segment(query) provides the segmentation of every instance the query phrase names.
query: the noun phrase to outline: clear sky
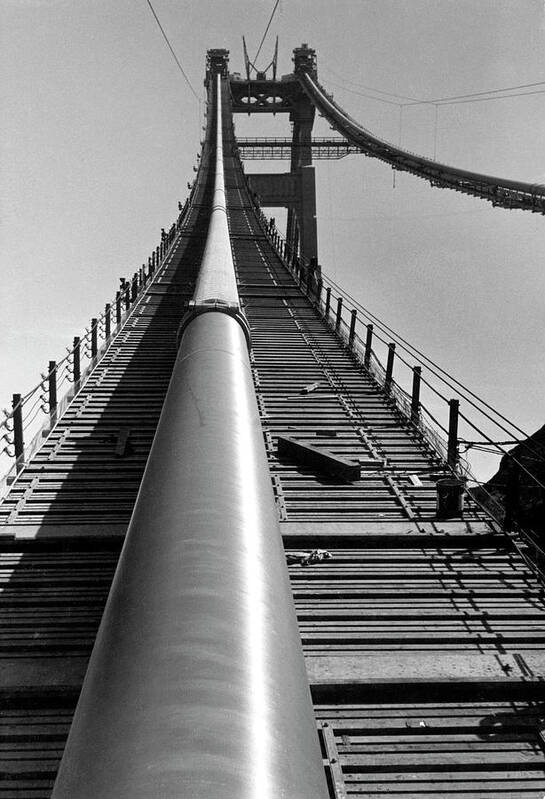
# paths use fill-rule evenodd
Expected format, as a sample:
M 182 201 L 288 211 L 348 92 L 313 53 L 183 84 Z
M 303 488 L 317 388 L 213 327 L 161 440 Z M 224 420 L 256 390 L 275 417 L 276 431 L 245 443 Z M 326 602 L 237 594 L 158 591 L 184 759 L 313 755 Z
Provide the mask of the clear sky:
M 120 276 L 130 276 L 144 261 L 186 195 L 202 133 L 199 104 L 174 64 L 145 0 L 0 0 L 1 125 L 2 312 L 0 316 L 0 407 L 9 405 L 12 391 L 28 391 L 52 358 L 61 358 L 70 342 L 115 293 Z M 545 423 L 545 367 L 543 363 L 545 218 L 525 212 L 495 209 L 482 201 L 435 189 L 416 178 L 398 173 L 394 189 L 391 168 L 361 155 L 334 162 L 317 162 L 319 253 L 323 268 L 367 306 L 523 427 L 531 431 Z M 317 50 L 319 77 L 344 108 L 374 133 L 418 152 L 460 167 L 545 184 L 545 94 L 440 107 L 436 139 L 432 106 L 405 108 L 400 129 L 400 108 L 360 96 L 366 86 L 425 100 L 545 81 L 545 3 L 541 0 L 300 0 L 281 0 L 260 60 L 263 66 L 270 60 L 274 34 L 280 37 L 279 70 L 291 72 L 291 50 L 305 41 Z M 231 50 L 231 69 L 243 71 L 241 36 L 245 33 L 251 55 L 255 52 L 273 5 L 272 0 L 193 1 L 154 0 L 154 7 L 198 95 L 202 97 L 205 53 L 212 46 Z M 262 119 L 236 119 L 240 135 L 289 134 L 287 119 L 278 117 L 265 128 Z M 328 128 L 320 119 L 314 133 L 327 136 Z

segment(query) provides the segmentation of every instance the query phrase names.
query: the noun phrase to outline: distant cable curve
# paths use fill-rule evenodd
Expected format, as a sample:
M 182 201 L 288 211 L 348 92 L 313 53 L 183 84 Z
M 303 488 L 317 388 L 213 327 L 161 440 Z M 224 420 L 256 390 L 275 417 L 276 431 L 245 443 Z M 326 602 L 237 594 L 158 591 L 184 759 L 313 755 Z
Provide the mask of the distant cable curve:
M 533 92 L 518 92 L 517 90 L 545 86 L 545 81 L 541 81 L 476 92 L 465 94 L 427 99 L 421 99 L 406 95 L 393 93 L 359 83 L 345 78 L 337 73 L 330 67 L 326 65 L 324 69 L 339 80 L 343 81 L 343 85 L 330 82 L 334 85 L 355 94 L 394 105 L 408 107 L 422 105 L 436 105 L 440 104 L 453 105 L 468 98 L 483 98 L 474 102 L 515 97 L 545 93 L 545 89 Z M 388 101 L 376 96 L 356 91 L 347 87 L 347 83 L 358 88 L 391 98 L 398 98 L 397 101 Z M 409 102 L 401 103 L 401 99 Z M 517 93 L 504 94 L 507 92 L 515 92 Z M 320 67 L 324 68 L 322 60 Z M 496 97 L 487 95 L 499 95 Z
M 545 186 L 510 180 L 461 169 L 443 164 L 429 158 L 409 152 L 379 138 L 364 128 L 342 109 L 313 76 L 306 72 L 299 72 L 299 79 L 303 88 L 321 113 L 335 129 L 367 156 L 376 158 L 390 164 L 395 170 L 409 172 L 429 181 L 432 186 L 451 189 L 487 200 L 494 205 L 510 209 L 520 209 L 545 214 Z

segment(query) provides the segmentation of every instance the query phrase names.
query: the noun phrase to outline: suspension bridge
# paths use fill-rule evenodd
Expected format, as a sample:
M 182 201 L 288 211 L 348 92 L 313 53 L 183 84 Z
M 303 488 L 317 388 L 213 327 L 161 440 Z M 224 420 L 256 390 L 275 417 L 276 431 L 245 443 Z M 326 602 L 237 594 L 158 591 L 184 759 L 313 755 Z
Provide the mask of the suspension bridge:
M 230 74 L 227 50 L 209 50 L 206 65 L 207 121 L 195 179 L 179 214 L 147 261 L 120 288 L 62 360 L 50 361 L 41 382 L 28 394 L 16 394 L 1 426 L 8 467 L 0 510 L 3 573 L 2 654 L 3 799 L 134 797 L 345 799 L 352 797 L 542 797 L 545 791 L 545 640 L 541 545 L 531 530 L 516 529 L 480 505 L 467 487 L 468 471 L 459 451 L 467 435 L 506 452 L 497 436 L 520 439 L 523 432 L 416 350 L 329 279 L 319 266 L 313 159 L 360 153 L 427 180 L 433 187 L 460 191 L 502 208 L 545 214 L 545 187 L 464 171 L 404 150 L 374 136 L 346 113 L 319 83 L 314 50 L 304 45 L 294 51 L 292 74 Z M 291 138 L 236 139 L 235 114 L 287 114 L 293 125 Z M 289 172 L 251 175 L 243 169 L 242 158 L 287 158 Z M 316 109 L 338 132 L 328 139 L 312 139 Z M 261 207 L 287 208 L 285 237 Z M 538 479 L 521 463 L 526 479 Z

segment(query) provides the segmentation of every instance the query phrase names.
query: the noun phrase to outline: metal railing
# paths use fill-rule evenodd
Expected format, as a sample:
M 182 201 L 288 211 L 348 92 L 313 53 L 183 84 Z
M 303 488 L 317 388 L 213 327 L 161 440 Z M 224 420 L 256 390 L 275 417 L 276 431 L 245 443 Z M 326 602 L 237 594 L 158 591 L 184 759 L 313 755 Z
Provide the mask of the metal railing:
M 419 431 L 437 455 L 455 475 L 477 484 L 467 459 L 461 457 L 460 450 L 469 443 L 485 444 L 499 456 L 510 455 L 503 442 L 495 442 L 498 429 L 513 438 L 513 444 L 517 443 L 513 430 L 521 431 L 502 415 L 441 369 L 427 366 L 425 355 L 421 361 L 409 362 L 410 348 L 403 345 L 405 340 L 395 334 L 389 339 L 387 326 L 370 320 L 374 317 L 362 306 L 343 292 L 333 280 L 322 274 L 320 268 L 292 250 L 273 222 L 267 218 L 253 197 L 264 232 L 299 285 L 337 336 L 367 370 L 377 384 L 387 395 L 407 423 Z M 480 442 L 469 442 L 476 435 L 480 436 Z M 447 397 L 445 387 L 452 393 Z
M 3 418 L 0 422 L 0 440 L 3 446 L 0 455 L 0 500 L 22 470 L 42 445 L 88 378 L 147 291 L 150 284 L 156 280 L 190 208 L 190 198 L 179 208 L 179 215 L 168 231 L 162 229 L 161 240 L 143 265 L 134 273 L 131 279 L 121 278 L 120 288 L 98 316 L 91 319 L 90 324 L 80 336 L 74 337 L 72 345 L 62 359 L 49 361 L 47 369 L 37 384 L 25 394 L 13 393 L 11 409 L 3 409 Z

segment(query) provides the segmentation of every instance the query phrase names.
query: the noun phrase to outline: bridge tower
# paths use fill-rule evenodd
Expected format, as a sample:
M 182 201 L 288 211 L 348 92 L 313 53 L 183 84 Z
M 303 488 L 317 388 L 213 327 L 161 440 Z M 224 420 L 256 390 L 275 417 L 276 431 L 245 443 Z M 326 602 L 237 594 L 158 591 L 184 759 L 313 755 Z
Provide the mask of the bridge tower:
M 234 113 L 261 114 L 288 113 L 292 128 L 290 171 L 285 173 L 257 173 L 249 175 L 251 185 L 263 207 L 283 207 L 287 209 L 286 241 L 290 250 L 296 254 L 300 252 L 307 259 L 318 258 L 316 207 L 315 169 L 312 163 L 312 131 L 315 115 L 315 106 L 301 87 L 297 74 L 305 71 L 316 77 L 316 55 L 314 50 L 305 44 L 293 51 L 294 73 L 277 78 L 268 79 L 264 73 L 244 79 L 236 75 L 231 75 L 230 84 Z

